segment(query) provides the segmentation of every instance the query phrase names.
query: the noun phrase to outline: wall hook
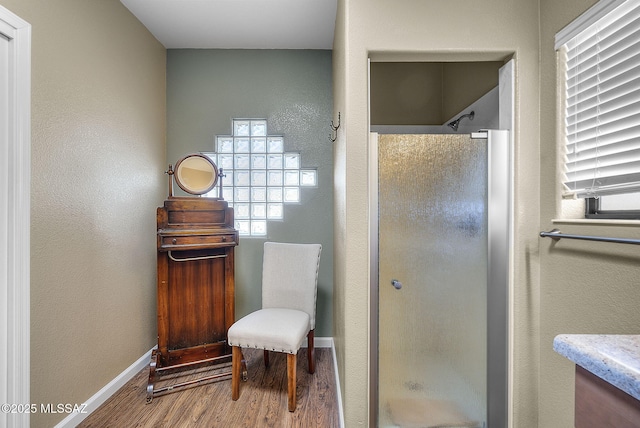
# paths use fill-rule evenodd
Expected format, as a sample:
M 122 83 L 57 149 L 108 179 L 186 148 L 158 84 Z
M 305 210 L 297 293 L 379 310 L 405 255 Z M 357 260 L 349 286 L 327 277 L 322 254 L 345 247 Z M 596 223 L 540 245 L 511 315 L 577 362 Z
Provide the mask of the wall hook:
M 337 138 L 337 132 L 340 127 L 341 118 L 341 114 L 339 111 L 338 116 L 338 124 L 334 126 L 334 122 L 332 119 L 330 124 L 332 131 L 332 132 L 329 138 L 331 142 L 335 142 Z

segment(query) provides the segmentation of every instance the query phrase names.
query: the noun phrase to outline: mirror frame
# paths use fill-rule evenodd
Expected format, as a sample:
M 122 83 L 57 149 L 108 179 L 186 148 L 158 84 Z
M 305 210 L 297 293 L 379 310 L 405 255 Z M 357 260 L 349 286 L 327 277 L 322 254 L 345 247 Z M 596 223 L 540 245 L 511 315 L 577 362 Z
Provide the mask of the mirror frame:
M 208 157 L 202 154 L 189 154 L 180 159 L 176 164 L 176 166 L 173 175 L 178 186 L 184 191 L 192 195 L 202 195 L 208 193 L 214 188 L 218 181 L 219 173 L 218 169 L 214 162 Z M 185 183 L 181 182 L 181 167 L 185 161 L 195 158 L 200 158 L 210 165 L 212 170 L 213 178 L 207 186 L 206 188 L 196 189 L 191 188 Z

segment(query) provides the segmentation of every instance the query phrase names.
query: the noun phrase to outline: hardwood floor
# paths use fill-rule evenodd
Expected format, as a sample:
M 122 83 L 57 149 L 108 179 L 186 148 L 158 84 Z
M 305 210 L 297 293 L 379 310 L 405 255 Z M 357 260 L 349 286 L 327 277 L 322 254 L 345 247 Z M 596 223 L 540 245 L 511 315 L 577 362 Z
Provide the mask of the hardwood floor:
M 150 404 L 146 404 L 146 388 L 149 369 L 144 369 L 80 424 L 79 427 L 124 427 L 223 427 L 227 428 L 246 427 L 258 428 L 265 427 L 308 427 L 339 428 L 339 418 L 333 362 L 331 348 L 316 348 L 316 372 L 312 375 L 307 372 L 307 349 L 299 350 L 297 369 L 297 407 L 295 413 L 287 412 L 286 354 L 270 353 L 270 366 L 265 370 L 261 350 L 243 349 L 248 371 L 248 382 L 241 382 L 239 401 L 231 401 L 231 380 L 224 380 L 156 396 Z M 188 377 L 196 375 L 198 371 L 194 370 L 182 375 Z

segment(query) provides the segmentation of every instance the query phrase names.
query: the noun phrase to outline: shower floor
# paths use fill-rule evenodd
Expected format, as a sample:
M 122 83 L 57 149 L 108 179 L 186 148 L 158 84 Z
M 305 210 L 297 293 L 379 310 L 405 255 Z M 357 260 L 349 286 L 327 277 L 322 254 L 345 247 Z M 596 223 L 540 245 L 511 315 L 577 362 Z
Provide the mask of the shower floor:
M 472 390 L 467 383 L 444 362 L 433 360 L 422 362 L 421 366 L 405 367 L 401 370 L 397 368 L 391 373 L 380 373 L 380 383 L 385 387 L 380 389 L 379 427 L 390 428 L 400 427 L 405 428 L 485 428 L 486 411 L 483 397 L 477 392 Z
M 481 428 L 481 425 L 476 421 L 471 420 L 466 415 L 461 412 L 456 404 L 450 401 L 421 398 L 406 398 L 402 399 L 389 400 L 388 407 L 392 426 L 402 427 L 431 428 Z

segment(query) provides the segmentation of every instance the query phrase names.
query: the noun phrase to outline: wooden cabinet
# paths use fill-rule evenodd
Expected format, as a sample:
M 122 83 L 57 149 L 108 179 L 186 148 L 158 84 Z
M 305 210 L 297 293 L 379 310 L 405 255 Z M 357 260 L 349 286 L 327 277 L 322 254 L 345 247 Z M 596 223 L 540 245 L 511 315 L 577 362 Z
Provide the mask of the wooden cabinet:
M 635 398 L 581 367 L 576 364 L 575 397 L 575 428 L 640 428 L 640 402 Z
M 197 379 L 156 388 L 156 382 L 161 381 L 163 372 L 194 368 L 201 365 L 228 362 L 232 351 L 227 342 L 227 331 L 234 321 L 234 248 L 238 243 L 238 232 L 233 227 L 233 211 L 224 200 L 204 197 L 169 198 L 157 211 L 157 305 L 158 345 L 152 354 L 147 392 L 147 401 L 151 401 L 155 394 L 230 375 L 230 371 L 220 371 Z

